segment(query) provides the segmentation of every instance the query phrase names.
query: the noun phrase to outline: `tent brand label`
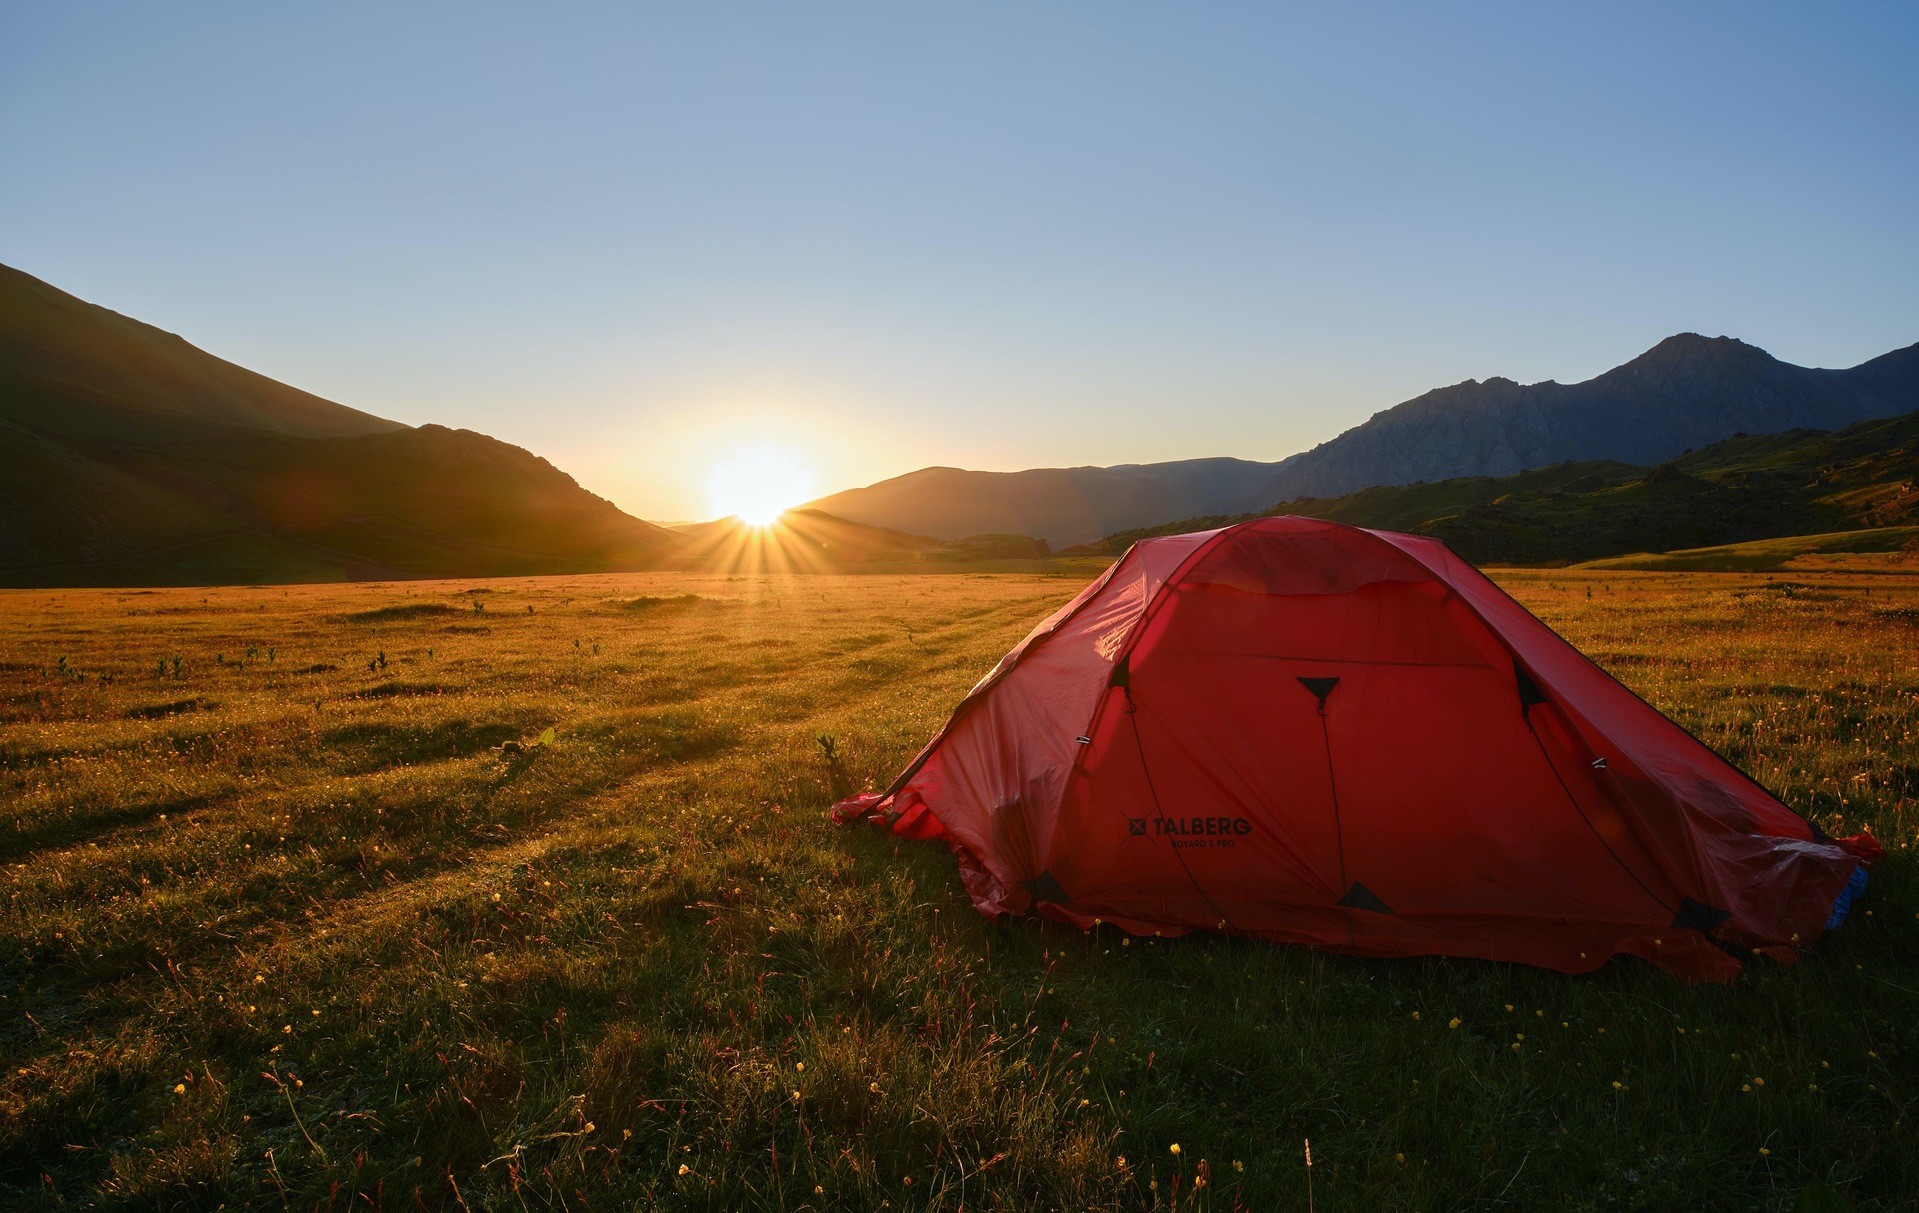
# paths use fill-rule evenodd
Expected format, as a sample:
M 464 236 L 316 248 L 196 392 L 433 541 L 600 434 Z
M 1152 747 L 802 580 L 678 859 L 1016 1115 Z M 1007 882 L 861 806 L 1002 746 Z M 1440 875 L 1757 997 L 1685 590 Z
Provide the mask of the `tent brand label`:
M 1130 819 L 1129 834 L 1137 835 L 1144 834 L 1170 839 L 1176 847 L 1231 847 L 1238 837 L 1249 836 L 1253 829 L 1250 821 L 1243 817 L 1211 816 L 1170 817 L 1162 816 L 1149 819 Z

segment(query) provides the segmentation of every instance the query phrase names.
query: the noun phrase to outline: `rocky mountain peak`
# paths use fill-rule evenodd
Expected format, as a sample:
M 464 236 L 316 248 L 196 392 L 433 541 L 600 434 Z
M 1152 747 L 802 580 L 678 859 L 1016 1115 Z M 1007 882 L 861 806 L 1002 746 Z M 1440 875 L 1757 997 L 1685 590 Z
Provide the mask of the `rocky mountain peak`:
M 1772 362 L 1772 356 L 1764 350 L 1732 337 L 1709 337 L 1693 332 L 1684 332 L 1666 338 L 1625 365 L 1651 368 L 1691 365 L 1724 364 L 1734 362 Z

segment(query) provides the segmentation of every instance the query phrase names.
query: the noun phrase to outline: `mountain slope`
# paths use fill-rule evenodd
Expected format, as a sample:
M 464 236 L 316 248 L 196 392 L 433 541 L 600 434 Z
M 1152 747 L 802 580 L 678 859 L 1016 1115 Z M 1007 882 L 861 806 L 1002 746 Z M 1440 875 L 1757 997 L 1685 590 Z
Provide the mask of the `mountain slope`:
M 403 429 L 401 424 L 324 400 L 213 356 L 172 334 L 77 298 L 16 269 L 0 265 L 0 397 L 23 397 L 82 409 L 93 403 L 114 403 L 213 422 L 312 437 L 370 433 Z
M 664 531 L 623 513 L 541 458 L 485 435 L 433 425 L 411 428 L 334 404 L 228 364 L 156 329 L 83 303 L 14 271 L 0 272 L 0 584 L 27 585 L 299 581 L 420 576 L 511 575 L 646 567 L 671 545 Z
M 1437 389 L 1380 413 L 1315 449 L 1269 464 L 1223 459 L 1103 468 L 1043 469 L 1001 474 L 934 467 L 818 500 L 813 506 L 855 521 L 949 537 L 981 530 L 1017 531 L 1066 545 L 1175 518 L 1254 511 L 1294 496 L 1337 496 L 1375 485 L 1397 485 L 1467 476 L 1503 476 L 1572 459 L 1651 464 L 1736 434 L 1833 428 L 1919 409 L 1919 344 L 1842 371 L 1795 367 L 1741 341 L 1680 333 L 1620 367 L 1581 383 L 1522 385 L 1500 377 Z
M 1264 511 L 1320 517 L 1362 526 L 1434 535 L 1474 562 L 1561 563 L 1634 553 L 1667 551 L 1865 528 L 1919 526 L 1919 411 L 1829 432 L 1800 429 L 1776 435 L 1735 437 L 1649 468 L 1609 460 L 1567 463 L 1500 478 L 1473 477 L 1399 486 L 1376 486 L 1340 497 L 1296 497 Z M 1260 514 L 1199 517 L 1113 535 L 1082 550 L 1114 555 L 1141 537 L 1218 527 Z
M 0 465 L 8 474 L 0 493 L 0 584 L 103 584 L 298 581 L 403 577 L 489 576 L 631 569 L 650 566 L 669 545 L 664 531 L 626 515 L 535 455 L 478 433 L 435 426 L 316 440 L 232 427 L 227 437 L 169 442 L 62 441 L 0 421 Z

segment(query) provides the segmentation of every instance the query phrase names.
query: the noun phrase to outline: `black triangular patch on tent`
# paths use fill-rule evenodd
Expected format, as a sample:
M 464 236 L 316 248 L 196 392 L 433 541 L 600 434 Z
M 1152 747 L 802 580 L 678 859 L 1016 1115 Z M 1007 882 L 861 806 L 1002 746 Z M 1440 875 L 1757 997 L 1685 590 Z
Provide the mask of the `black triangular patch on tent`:
M 1049 871 L 1043 871 L 1033 879 L 1019 882 L 1032 898 L 1035 904 L 1042 902 L 1050 902 L 1058 904 L 1066 904 L 1071 900 L 1066 892 Z
M 1302 676 L 1297 679 L 1302 685 L 1318 698 L 1320 705 L 1324 706 L 1329 696 L 1340 680 L 1338 677 L 1306 677 Z
M 1732 916 L 1731 912 L 1685 897 L 1682 901 L 1681 907 L 1672 924 L 1676 928 L 1693 929 L 1708 933 Z
M 1122 656 L 1113 666 L 1109 681 L 1109 687 L 1130 687 L 1130 671 L 1127 657 Z
M 1345 908 L 1366 910 L 1370 912 L 1390 915 L 1394 913 L 1390 907 L 1362 884 L 1354 882 L 1344 895 L 1336 904 Z
M 1537 704 L 1547 703 L 1547 698 L 1531 675 L 1522 667 L 1515 664 L 1515 671 L 1522 712 Z

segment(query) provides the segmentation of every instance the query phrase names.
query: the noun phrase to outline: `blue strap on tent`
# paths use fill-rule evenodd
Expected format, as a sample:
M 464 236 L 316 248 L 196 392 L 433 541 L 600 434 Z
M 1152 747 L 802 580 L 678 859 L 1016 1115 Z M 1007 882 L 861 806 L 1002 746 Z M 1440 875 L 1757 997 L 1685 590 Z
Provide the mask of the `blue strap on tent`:
M 1850 910 L 1858 898 L 1864 891 L 1868 882 L 1867 868 L 1862 863 L 1855 871 L 1834 902 L 1831 913 L 1825 927 L 1825 931 L 1833 931 L 1844 924 Z

